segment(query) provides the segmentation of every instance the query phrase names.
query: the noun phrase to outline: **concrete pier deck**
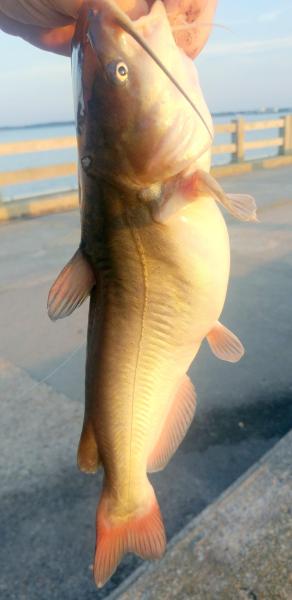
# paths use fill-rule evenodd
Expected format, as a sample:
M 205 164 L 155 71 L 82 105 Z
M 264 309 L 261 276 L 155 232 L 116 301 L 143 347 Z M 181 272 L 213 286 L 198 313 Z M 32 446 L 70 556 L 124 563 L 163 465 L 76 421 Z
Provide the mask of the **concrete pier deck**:
M 204 600 L 292 600 L 292 432 L 290 432 L 252 468 L 222 495 L 219 499 L 196 518 L 173 540 L 164 559 L 153 566 L 145 565 L 135 572 L 108 600 Z
M 0 596 L 9 600 L 98 600 L 107 596 L 141 563 L 129 554 L 109 584 L 101 592 L 94 589 L 91 568 L 95 537 L 95 511 L 101 484 L 101 474 L 91 478 L 80 474 L 75 465 L 75 457 L 82 420 L 84 396 L 84 374 L 87 304 L 63 322 L 51 323 L 46 314 L 47 292 L 53 280 L 77 247 L 79 240 L 79 217 L 77 211 L 28 220 L 14 221 L 0 225 L 0 387 L 1 409 L 0 463 L 1 475 L 0 506 Z M 176 455 L 164 472 L 154 475 L 152 479 L 157 492 L 170 540 L 212 503 L 290 430 L 292 425 L 292 345 L 292 276 L 292 167 L 258 171 L 220 180 L 226 191 L 254 193 L 259 206 L 260 224 L 242 224 L 228 217 L 232 262 L 230 287 L 222 321 L 240 337 L 246 348 L 246 356 L 236 366 L 217 361 L 205 344 L 189 373 L 197 387 L 198 409 L 193 425 Z M 283 522 L 278 521 L 282 537 L 289 515 L 283 513 Z M 281 596 L 259 596 L 260 600 L 282 600 Z M 224 517 L 216 523 L 224 535 Z

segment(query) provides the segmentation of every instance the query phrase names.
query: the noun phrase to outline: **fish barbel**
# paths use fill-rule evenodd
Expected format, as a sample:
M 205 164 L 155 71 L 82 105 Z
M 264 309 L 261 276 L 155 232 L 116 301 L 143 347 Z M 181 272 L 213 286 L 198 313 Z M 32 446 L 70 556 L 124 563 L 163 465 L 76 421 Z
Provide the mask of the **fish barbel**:
M 186 373 L 205 337 L 218 358 L 235 362 L 243 355 L 243 348 L 237 337 L 217 321 L 224 305 L 229 275 L 229 241 L 226 227 L 216 199 L 242 220 L 255 220 L 254 202 L 249 196 L 227 196 L 209 174 L 212 121 L 201 92 L 195 67 L 190 59 L 176 46 L 163 4 L 156 0 L 148 14 L 132 21 L 110 2 L 90 2 L 80 16 L 73 47 L 73 76 L 76 94 L 75 103 L 78 141 L 81 221 L 81 247 L 61 273 L 50 291 L 48 305 L 50 317 L 55 320 L 67 316 L 90 294 L 86 380 L 85 416 L 78 452 L 78 464 L 85 472 L 95 472 L 100 465 L 104 470 L 103 488 L 97 512 L 97 535 L 94 571 L 97 586 L 103 585 L 114 571 L 125 553 L 131 551 L 144 558 L 158 558 L 164 553 L 166 543 L 163 522 L 154 491 L 146 473 L 164 468 L 184 437 L 195 412 L 196 396 L 194 388 Z

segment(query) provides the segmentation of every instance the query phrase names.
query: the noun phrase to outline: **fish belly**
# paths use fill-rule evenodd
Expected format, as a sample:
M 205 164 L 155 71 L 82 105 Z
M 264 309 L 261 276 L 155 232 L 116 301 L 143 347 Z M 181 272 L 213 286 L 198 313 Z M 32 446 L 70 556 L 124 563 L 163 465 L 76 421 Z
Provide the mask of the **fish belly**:
M 229 248 L 225 225 L 220 213 L 212 200 L 204 199 L 196 203 L 195 210 L 188 209 L 165 225 L 152 224 L 139 228 L 134 227 L 111 241 L 113 269 L 105 287 L 102 313 L 97 332 L 90 331 L 91 345 L 87 368 L 88 400 L 96 434 L 98 449 L 105 471 L 106 486 L 111 489 L 111 513 L 120 519 L 134 512 L 148 500 L 149 484 L 147 477 L 147 462 L 170 408 L 175 390 L 198 350 L 202 340 L 210 330 L 221 312 L 225 297 L 229 270 Z

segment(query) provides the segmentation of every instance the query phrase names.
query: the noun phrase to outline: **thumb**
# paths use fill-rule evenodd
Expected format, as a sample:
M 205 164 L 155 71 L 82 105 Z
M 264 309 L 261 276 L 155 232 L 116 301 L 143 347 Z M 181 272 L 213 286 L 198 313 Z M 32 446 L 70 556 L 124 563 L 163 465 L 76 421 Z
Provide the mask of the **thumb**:
M 66 56 L 70 56 L 71 52 L 71 43 L 75 30 L 75 23 L 66 26 L 52 29 L 45 29 L 34 25 L 24 24 L 16 21 L 7 16 L 0 11 L 0 29 L 6 33 L 23 38 L 24 40 L 41 49 L 49 51 Z
M 36 26 L 48 29 L 64 26 L 77 19 L 79 10 L 84 0 L 0 0 L 0 9 L 1 13 L 10 19 L 22 24 Z

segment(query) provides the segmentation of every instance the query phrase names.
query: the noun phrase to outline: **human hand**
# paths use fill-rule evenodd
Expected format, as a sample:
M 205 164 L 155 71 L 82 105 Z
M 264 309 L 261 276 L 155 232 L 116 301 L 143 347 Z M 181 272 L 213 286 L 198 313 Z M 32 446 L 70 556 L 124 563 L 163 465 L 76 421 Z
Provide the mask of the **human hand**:
M 183 49 L 188 56 L 194 58 L 199 54 L 206 43 L 210 34 L 217 4 L 217 0 L 163 0 L 167 10 L 168 16 L 177 45 Z
M 0 27 L 4 32 L 21 37 L 25 40 L 36 46 L 46 50 L 66 55 L 70 55 L 71 49 L 71 42 L 75 29 L 75 23 L 78 16 L 78 12 L 83 0 L 0 0 Z
M 12 35 L 18 36 L 36 46 L 45 50 L 70 56 L 71 51 L 71 43 L 79 10 L 85 0 L 12 0 L 0 0 L 0 29 Z M 199 53 L 207 41 L 212 25 L 217 0 L 164 0 L 177 43 L 187 54 L 193 58 Z M 145 0 L 117 0 L 118 5 L 129 14 L 138 13 L 140 4 L 145 5 Z M 187 23 L 187 29 L 181 28 L 183 23 Z M 147 0 L 148 4 L 152 4 L 152 0 Z

